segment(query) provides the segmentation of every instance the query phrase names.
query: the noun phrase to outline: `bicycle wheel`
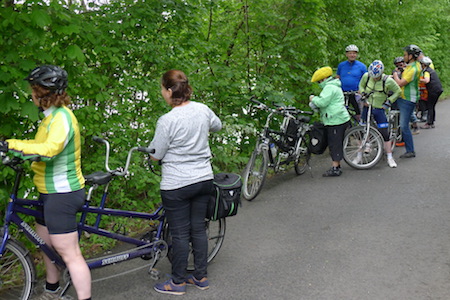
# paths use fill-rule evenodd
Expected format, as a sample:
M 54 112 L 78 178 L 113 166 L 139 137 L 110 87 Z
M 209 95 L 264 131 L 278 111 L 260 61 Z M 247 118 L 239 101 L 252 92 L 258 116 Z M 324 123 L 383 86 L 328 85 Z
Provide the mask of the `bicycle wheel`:
M 18 299 L 25 300 L 30 298 L 33 290 L 36 279 L 36 271 L 31 257 L 29 251 L 17 242 L 13 240 L 8 240 L 5 251 L 0 258 L 0 300 L 5 300 Z
M 207 262 L 209 263 L 215 258 L 219 251 L 223 243 L 225 235 L 226 227 L 226 222 L 224 218 L 214 221 L 206 220 L 206 231 L 208 239 L 208 251 Z M 167 222 L 164 228 L 164 239 L 169 246 L 169 250 L 167 255 L 168 259 L 172 262 L 173 257 L 172 244 L 172 238 L 169 230 Z M 188 265 L 187 270 L 192 271 L 195 269 L 194 264 L 194 258 L 193 253 L 192 246 L 190 246 L 190 251 L 188 261 Z
M 367 134 L 365 126 L 359 126 L 357 127 L 353 127 L 346 131 L 343 144 L 343 156 L 347 164 L 356 169 L 369 169 L 376 165 L 382 157 L 384 145 L 383 139 L 380 133 L 371 126 Z M 365 137 L 368 134 L 367 141 L 362 150 L 360 149 L 361 143 Z M 359 160 L 357 157 L 359 152 L 362 152 L 362 156 Z
M 311 155 L 308 149 L 308 146 L 306 141 L 308 137 L 304 136 L 300 137 L 296 144 L 295 151 L 295 155 L 296 155 L 294 163 L 294 168 L 297 175 L 302 175 L 306 170 L 308 166 L 309 160 Z
M 401 142 L 402 140 L 401 130 L 399 122 L 399 113 L 395 113 L 390 116 L 389 124 L 389 128 L 391 147 L 391 151 L 393 151 L 396 146 L 396 142 Z
M 265 180 L 267 173 L 269 160 L 267 151 L 262 149 L 258 148 L 254 150 L 248 163 L 244 171 L 243 176 L 243 185 L 242 194 L 243 198 L 249 201 L 253 200 L 257 196 L 261 190 Z

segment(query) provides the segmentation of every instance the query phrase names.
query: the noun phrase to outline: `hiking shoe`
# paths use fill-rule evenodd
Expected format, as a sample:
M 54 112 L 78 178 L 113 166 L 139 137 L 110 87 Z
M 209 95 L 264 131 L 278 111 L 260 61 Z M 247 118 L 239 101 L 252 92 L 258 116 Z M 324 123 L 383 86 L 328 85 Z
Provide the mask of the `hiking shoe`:
M 186 283 L 184 282 L 179 284 L 175 284 L 172 279 L 170 279 L 164 282 L 155 284 L 154 289 L 156 291 L 160 293 L 175 295 L 181 295 L 185 294 L 186 288 Z
M 205 290 L 209 288 L 209 282 L 207 278 L 208 277 L 204 277 L 200 280 L 198 280 L 192 275 L 190 275 L 186 280 L 186 284 L 189 285 L 193 285 L 200 289 L 201 290 Z
M 411 131 L 412 134 L 415 135 L 419 134 L 420 132 L 419 128 L 417 127 L 413 127 Z
M 396 142 L 396 146 L 399 147 L 404 147 L 405 146 L 405 142 Z
M 60 295 L 62 288 L 60 287 L 58 287 L 58 289 L 54 291 L 48 290 L 44 288 L 44 292 L 40 295 L 35 298 L 32 299 L 34 300 L 74 300 L 74 298 L 70 296 L 60 296 Z
M 396 168 L 397 166 L 397 165 L 394 159 L 392 158 L 388 158 L 387 161 L 390 168 Z
M 415 152 L 407 152 L 401 155 L 400 154 L 400 158 L 412 158 L 416 157 Z
M 322 176 L 325 177 L 333 177 L 340 176 L 342 173 L 342 171 L 340 167 L 332 167 L 324 173 L 323 174 Z

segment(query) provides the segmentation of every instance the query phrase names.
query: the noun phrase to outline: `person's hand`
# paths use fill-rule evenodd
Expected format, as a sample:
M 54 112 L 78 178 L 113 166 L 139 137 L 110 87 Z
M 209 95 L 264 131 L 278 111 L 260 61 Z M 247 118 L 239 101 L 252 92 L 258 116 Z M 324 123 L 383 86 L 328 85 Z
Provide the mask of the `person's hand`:
M 316 95 L 310 95 L 309 98 L 310 103 L 312 100 L 315 96 Z
M 8 153 L 8 143 L 5 141 L 0 141 L 0 152 L 6 153 L 7 151 Z
M 389 100 L 386 100 L 384 104 L 382 106 L 383 109 L 388 110 L 391 106 L 391 104 Z

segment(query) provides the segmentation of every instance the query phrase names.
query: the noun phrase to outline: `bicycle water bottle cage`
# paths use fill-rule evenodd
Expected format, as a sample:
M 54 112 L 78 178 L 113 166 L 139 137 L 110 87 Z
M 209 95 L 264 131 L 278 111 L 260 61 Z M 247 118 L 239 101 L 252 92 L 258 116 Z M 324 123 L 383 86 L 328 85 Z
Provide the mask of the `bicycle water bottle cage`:
M 108 183 L 112 180 L 113 175 L 111 173 L 101 172 L 103 171 L 99 171 L 85 176 L 86 184 L 91 185 L 97 184 L 98 185 L 104 185 Z

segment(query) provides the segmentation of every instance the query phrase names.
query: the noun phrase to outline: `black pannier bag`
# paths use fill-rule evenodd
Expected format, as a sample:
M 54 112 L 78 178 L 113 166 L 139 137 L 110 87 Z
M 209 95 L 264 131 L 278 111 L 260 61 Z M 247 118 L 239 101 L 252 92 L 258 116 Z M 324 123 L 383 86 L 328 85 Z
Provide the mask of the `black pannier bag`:
M 238 205 L 242 204 L 241 203 L 240 198 L 242 185 L 241 176 L 237 174 L 229 173 L 219 173 L 214 175 L 214 181 L 213 179 L 214 189 L 208 207 L 207 218 L 214 221 L 222 218 L 236 215 L 238 210 Z
M 309 133 L 310 141 L 308 145 L 309 151 L 314 154 L 322 154 L 326 149 L 328 145 L 327 135 L 325 126 L 323 123 L 319 122 L 314 122 L 314 123 Z
M 294 147 L 296 142 L 298 133 L 298 129 L 300 125 L 300 121 L 299 121 L 296 119 L 290 119 L 286 128 L 285 137 L 285 146 L 289 147 Z

